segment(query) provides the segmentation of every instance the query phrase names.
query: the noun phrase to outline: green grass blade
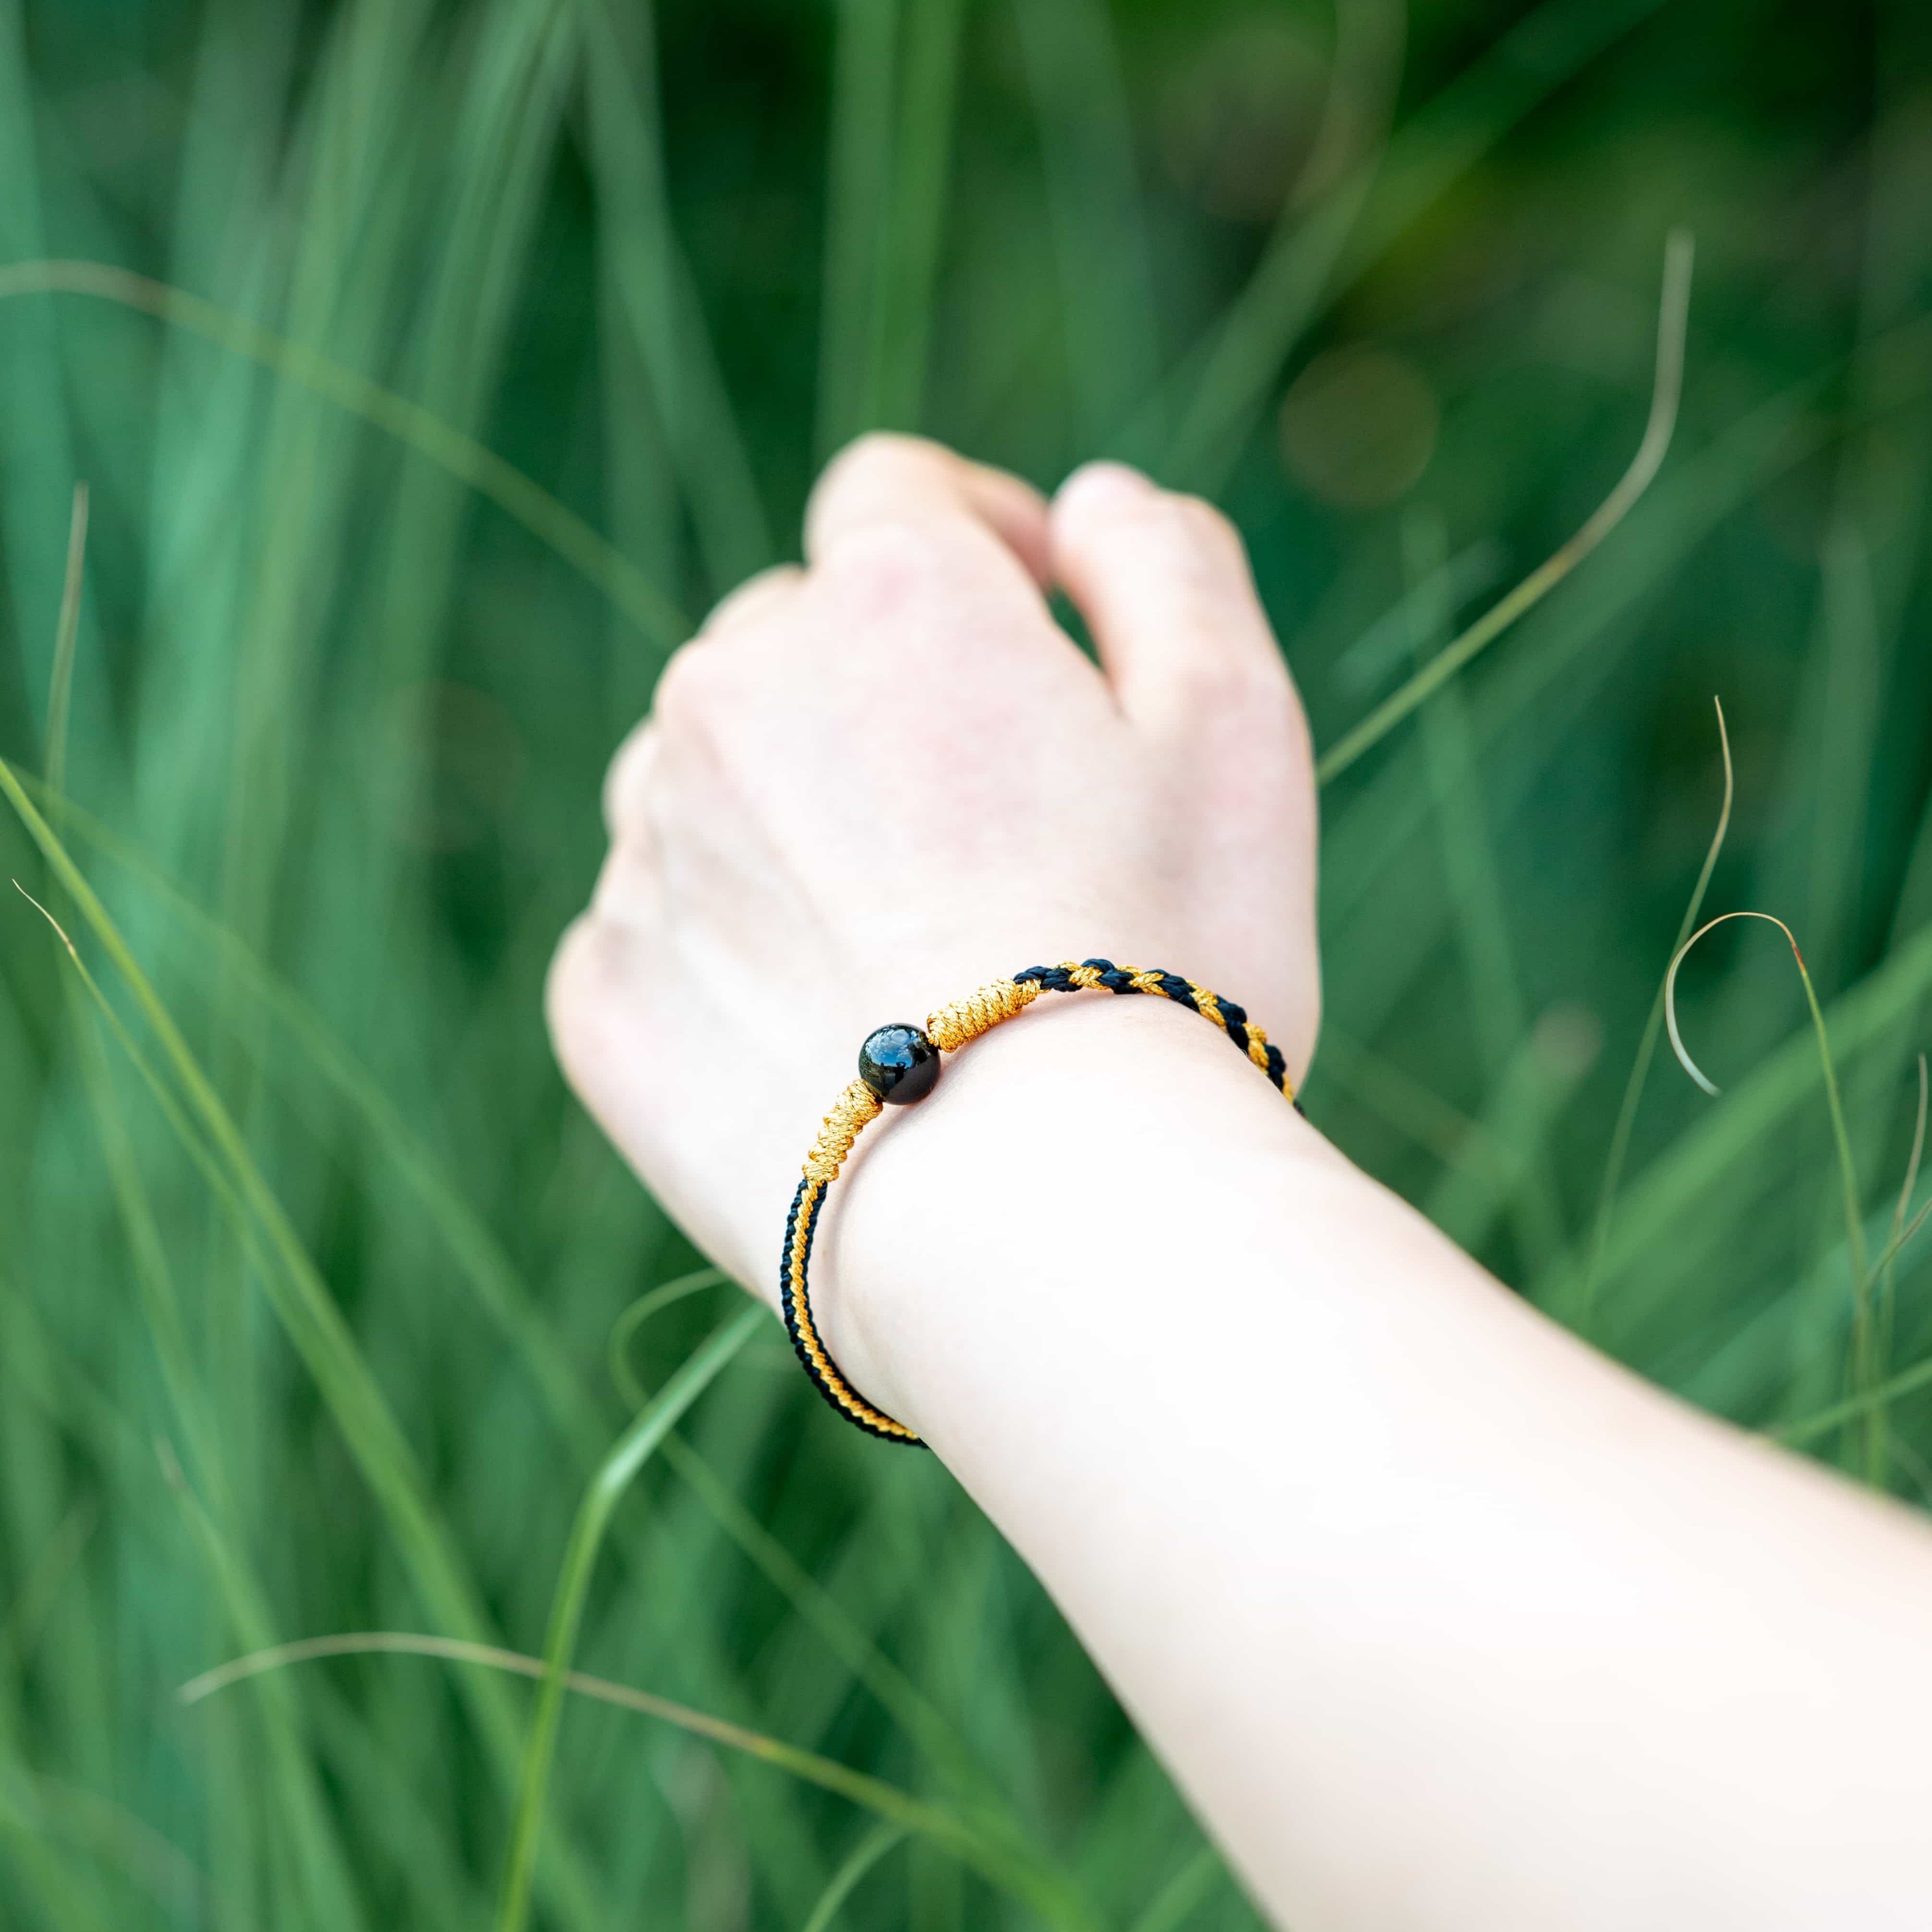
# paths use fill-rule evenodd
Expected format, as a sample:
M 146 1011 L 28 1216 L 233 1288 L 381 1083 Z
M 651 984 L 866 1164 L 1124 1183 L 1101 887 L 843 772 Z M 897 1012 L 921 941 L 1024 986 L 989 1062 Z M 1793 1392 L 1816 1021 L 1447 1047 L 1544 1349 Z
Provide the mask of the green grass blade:
M 1810 971 L 1791 929 L 1774 916 L 1754 910 L 1740 910 L 1720 915 L 1694 932 L 1672 956 L 1664 982 L 1666 1028 L 1674 1052 L 1687 1072 L 1708 1094 L 1715 1098 L 1720 1090 L 1701 1072 L 1684 1048 L 1678 1026 L 1674 994 L 1676 976 L 1684 957 L 1701 938 L 1719 925 L 1743 918 L 1775 925 L 1788 942 L 1804 986 L 1818 1046 L 1822 1074 L 1840 1162 L 1840 1180 L 1846 1222 L 1847 1252 L 1852 1258 L 1861 1296 L 1868 1270 L 1857 1178 L 1851 1153 L 1828 1034 Z
M 1499 1220 L 1510 1216 L 1522 1256 L 1527 1285 L 1532 1291 L 1556 1271 L 1560 1252 L 1560 1227 L 1553 1224 L 1553 1202 L 1541 1219 L 1524 1207 L 1552 1182 L 1545 1163 L 1555 1125 L 1594 1060 L 1597 1040 L 1594 1024 L 1575 1010 L 1557 1006 L 1528 1028 L 1498 1070 L 1478 1124 L 1476 1145 L 1498 1150 L 1492 1160 L 1462 1159 L 1445 1171 L 1423 1201 L 1424 1212 L 1461 1245 L 1478 1252 Z
M 1595 1292 L 1635 1121 L 1665 1018 L 1666 988 L 1660 980 L 1639 1046 L 1613 1130 L 1600 1187 L 1589 1257 L 1572 1324 L 1587 1337 L 1591 1330 Z M 1724 770 L 1723 800 L 1716 826 L 1672 947 L 1672 958 L 1678 957 L 1696 926 L 1712 876 L 1724 844 L 1734 802 L 1735 780 L 1730 741 L 1720 700 L 1714 698 Z
M 262 1699 L 278 1793 L 286 1810 L 305 1902 L 322 1924 L 358 1929 L 368 1922 L 354 1898 L 342 1850 L 328 1823 L 319 1788 L 302 1748 L 298 1708 L 285 1688 L 273 1690 Z M 250 1651 L 268 1648 L 273 1634 L 249 1578 L 170 1455 L 164 1459 L 168 1480 L 230 1617 L 236 1640 Z
M 76 484 L 72 506 L 63 592 L 50 683 L 47 710 L 46 770 L 50 786 L 58 794 L 64 788 L 72 694 L 83 584 L 90 499 L 86 483 Z
M 348 1101 L 400 1183 L 417 1198 L 486 1314 L 499 1325 L 535 1381 L 561 1432 L 580 1448 L 597 1446 L 596 1410 L 496 1240 L 404 1123 L 374 1077 L 344 1049 L 304 1001 L 255 959 L 225 927 L 200 911 L 124 842 L 82 811 L 62 802 L 59 808 L 70 827 L 161 899 L 199 950 L 220 955 L 235 985 L 286 1028 L 298 1049 Z M 1018 1843 L 1023 1837 L 997 1789 L 939 1713 L 755 1518 L 694 1450 L 674 1432 L 661 1450 L 718 1522 L 948 1778 Z M 639 1297 L 614 1324 L 608 1352 L 617 1388 L 634 1408 L 648 1400 L 626 1358 L 638 1329 L 662 1308 L 728 1279 L 720 1270 L 700 1270 Z M 176 1112 L 176 1132 L 194 1138 Z M 137 1046 L 123 1042 L 141 1064 Z
M 1802 984 L 1813 1024 L 1837 1156 L 1846 1227 L 1846 1248 L 1850 1272 L 1853 1320 L 1850 1373 L 1855 1394 L 1868 1397 L 1877 1382 L 1872 1299 L 1872 1274 L 1866 1247 L 1860 1192 L 1828 1029 L 1813 980 L 1794 935 L 1784 922 L 1762 912 L 1740 911 L 1718 916 L 1694 933 L 1673 957 L 1665 980 L 1666 1028 L 1675 1054 L 1694 1080 L 1714 1098 L 1719 1090 L 1700 1071 L 1683 1046 L 1673 999 L 1676 976 L 1683 959 L 1702 936 L 1718 926 L 1736 919 L 1758 920 L 1778 927 L 1790 945 Z M 1888 1460 L 1884 1452 L 1883 1409 L 1875 1405 L 1865 1411 L 1864 1477 L 1868 1482 L 1882 1486 L 1888 1472 Z
M 157 1039 L 188 1111 L 266 1242 L 270 1260 L 262 1274 L 272 1301 L 390 1522 L 398 1547 L 429 1610 L 446 1628 L 470 1640 L 480 1640 L 488 1620 L 454 1541 L 437 1519 L 416 1460 L 317 1271 L 248 1152 L 237 1127 L 100 902 L 34 808 L 10 766 L 0 760 L 0 790 L 4 792 L 115 967 Z M 474 1712 L 500 1775 L 512 1781 L 518 1756 L 514 1715 L 501 1694 L 486 1690 L 474 1700 Z
M 1894 1206 L 1889 1238 L 1874 1268 L 1879 1293 L 1879 1336 L 1873 1378 L 1881 1384 L 1889 1373 L 1894 1348 L 1898 1309 L 1898 1258 L 1927 1217 L 1924 1208 L 1908 1220 L 1908 1212 L 1916 1186 L 1925 1146 L 1929 1100 L 1932 1100 L 1932 1080 L 1928 1080 L 1928 1056 L 1922 1052 L 1917 1057 L 1918 1096 L 1913 1135 L 1899 1194 Z M 1889 1427 L 1884 1406 L 1880 1404 L 1875 1426 L 1882 1435 Z
M 1144 398 L 1156 392 L 1160 350 L 1153 262 L 1140 202 L 1133 128 L 1112 23 L 1101 0 L 1015 0 L 1013 9 L 1045 168 L 1076 431 L 1080 454 L 1100 454 Z
M 564 1676 L 568 1690 L 668 1723 L 694 1736 L 748 1755 L 853 1802 L 910 1834 L 918 1835 L 968 1863 L 1024 1901 L 1035 1902 L 1037 1889 L 1030 1875 L 1011 1870 L 954 1817 L 883 1782 L 834 1761 L 685 1706 L 573 1670 Z M 184 1702 L 196 1702 L 234 1683 L 294 1664 L 335 1656 L 380 1654 L 432 1657 L 543 1680 L 550 1670 L 544 1660 L 464 1640 L 394 1632 L 371 1632 L 304 1640 L 236 1660 L 184 1685 L 178 1694 Z
M 1808 1034 L 1789 1039 L 1725 1093 L 1723 1100 L 1641 1173 L 1627 1194 L 1605 1257 L 1604 1284 L 1622 1280 L 1616 1312 L 1626 1328 L 1653 1311 L 1658 1295 L 1670 1292 L 1672 1275 L 1655 1264 L 1682 1247 L 1682 1231 L 1700 1225 L 1702 1210 L 1729 1169 L 1748 1162 L 1760 1141 L 1786 1131 L 1789 1117 L 1811 1101 L 1823 1078 L 1815 1025 Z M 1880 1038 L 1932 989 L 1932 928 L 1927 928 L 1832 1004 L 1824 1014 L 1835 1061 L 1840 1065 Z M 1859 1254 L 1865 1247 L 1862 1231 L 1850 1253 Z
M 929 346 L 947 202 L 965 0 L 921 0 L 904 8 L 901 28 L 901 71 L 879 295 L 880 320 L 877 364 L 861 407 L 865 425 L 911 430 L 922 426 Z
M 1212 1846 L 1204 1846 L 1188 1860 L 1150 1901 L 1145 1911 L 1133 1923 L 1131 1932 L 1177 1932 L 1225 1880 L 1225 1867 Z
M 628 1352 L 638 1330 L 659 1312 L 707 1288 L 726 1284 L 730 1279 L 721 1268 L 708 1268 L 695 1270 L 645 1292 L 626 1308 L 614 1324 L 607 1348 L 607 1358 L 614 1382 L 626 1403 L 634 1411 L 644 1410 L 652 1400 L 629 1364 Z
M 1636 452 L 1617 486 L 1574 536 L 1488 612 L 1446 646 L 1318 760 L 1318 782 L 1326 785 L 1353 764 L 1540 601 L 1593 551 L 1626 517 L 1660 469 L 1674 432 L 1681 393 L 1694 249 L 1688 234 L 1678 230 L 1667 244 L 1658 337 L 1656 372 L 1649 416 Z
M 607 0 L 578 0 L 584 32 L 584 67 L 598 194 L 609 204 L 599 216 L 611 276 L 626 324 L 648 374 L 654 410 L 665 427 L 682 494 L 689 506 L 714 596 L 772 562 L 776 552 L 749 456 L 724 382 L 691 271 L 674 229 L 664 172 L 653 11 L 628 20 L 620 35 Z
M 562 1697 L 592 1574 L 612 1514 L 632 1481 L 675 1423 L 764 1323 L 766 1311 L 753 1304 L 728 1319 L 698 1349 L 622 1434 L 592 1480 L 573 1525 L 556 1588 L 545 1651 L 547 1672 L 530 1727 L 496 1918 L 500 1932 L 523 1932 L 527 1923 L 544 1804 Z
M 1276 238 L 1252 281 L 1217 325 L 1211 342 L 1197 355 L 1181 431 L 1170 459 L 1175 473 L 1198 487 L 1215 488 L 1229 472 L 1294 344 L 1327 298 L 1345 289 L 1465 178 L 1505 134 L 1590 61 L 1656 10 L 1663 0 L 1549 0 L 1504 33 L 1486 54 L 1394 134 L 1372 175 L 1359 168 L 1332 190 L 1312 219 Z
M 1482 1126 L 1398 1066 L 1324 1018 L 1321 1038 L 1319 1067 L 1323 1083 L 1331 1082 L 1444 1167 L 1469 1166 L 1486 1170 L 1499 1181 L 1508 1158 L 1488 1138 Z
M 1486 1134 L 1511 1148 L 1509 1188 L 1478 1208 L 1472 1173 L 1465 1167 L 1445 1174 L 1436 1198 L 1445 1214 L 1451 1201 L 1462 1203 L 1450 1230 L 1468 1246 L 1477 1242 L 1476 1224 L 1493 1208 L 1510 1211 L 1529 1278 L 1541 1276 L 1553 1264 L 1564 1244 L 1561 1204 L 1545 1141 L 1561 1084 L 1546 1078 L 1546 1059 L 1532 1034 L 1486 802 L 1481 792 L 1468 714 L 1460 689 L 1447 686 L 1423 717 L 1422 741 L 1456 941 L 1468 989 L 1471 1030 L 1480 1044 L 1494 1093 Z M 1439 514 L 1416 510 L 1403 519 L 1404 572 L 1412 592 L 1427 581 L 1447 584 L 1448 535 Z M 1426 656 L 1448 632 L 1450 614 L 1445 604 L 1417 608 L 1416 655 Z
M 1802 1447 L 1850 1424 L 1864 1420 L 1932 1383 L 1932 1357 L 1894 1375 L 1881 1385 L 1861 1391 L 1796 1422 L 1780 1426 L 1774 1432 L 1778 1439 L 1793 1447 Z
M 892 196 L 895 78 L 902 10 L 898 0 L 837 0 L 820 356 L 817 451 L 821 461 L 862 429 L 873 426 L 886 352 L 886 244 Z
M 876 1864 L 908 1837 L 905 1828 L 899 1824 L 880 1821 L 863 1838 L 831 1879 L 802 1929 L 802 1932 L 828 1932 L 848 1897 Z
M 68 293 L 91 296 L 140 311 L 256 362 L 393 436 L 506 512 L 596 585 L 652 640 L 668 650 L 690 634 L 690 621 L 652 583 L 572 512 L 502 458 L 423 408 L 300 343 L 293 342 L 188 292 L 107 264 L 49 260 L 0 266 L 0 301 L 27 295 Z
M 1382 144 L 1401 70 L 1406 20 L 1401 0 L 1340 0 L 1329 108 L 1310 160 L 1324 179 L 1339 175 L 1311 206 L 1292 196 L 1252 277 L 1197 358 L 1200 368 L 1163 466 L 1188 486 L 1210 493 L 1222 487 L 1280 369 L 1331 292 L 1334 274 L 1370 201 L 1385 152 Z M 1373 145 L 1366 155 L 1346 151 L 1361 144 L 1366 130 Z
M 46 514 L 75 476 L 74 428 L 64 405 L 67 356 L 56 317 L 25 313 L 10 319 L 0 352 L 0 418 L 14 458 L 0 476 L 0 536 L 6 556 L 5 595 L 12 611 L 14 636 L 44 649 L 46 621 L 62 574 L 57 530 Z M 29 28 L 23 0 L 0 0 L 0 260 L 36 255 L 44 250 L 50 214 L 47 158 L 42 154 L 34 74 L 29 59 Z M 43 662 L 29 662 L 21 648 L 26 700 L 36 723 L 46 722 L 38 708 L 52 683 Z

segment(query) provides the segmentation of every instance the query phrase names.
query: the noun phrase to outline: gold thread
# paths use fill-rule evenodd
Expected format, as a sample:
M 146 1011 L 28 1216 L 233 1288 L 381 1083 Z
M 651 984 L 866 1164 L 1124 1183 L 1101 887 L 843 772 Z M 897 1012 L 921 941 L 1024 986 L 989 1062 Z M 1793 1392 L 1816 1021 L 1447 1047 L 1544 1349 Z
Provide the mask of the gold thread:
M 842 1412 L 886 1435 L 914 1444 L 922 1440 L 915 1432 L 869 1403 L 846 1379 L 824 1347 L 812 1312 L 806 1282 L 806 1258 L 814 1223 L 829 1185 L 837 1176 L 862 1130 L 883 1110 L 881 1101 L 862 1080 L 854 1080 L 842 1092 L 824 1121 L 802 1168 L 808 1185 L 798 1204 L 784 1268 L 797 1336 L 820 1383 Z M 927 1020 L 927 1036 L 941 1051 L 952 1052 L 1028 1006 L 1043 991 L 1038 982 L 1000 979 L 935 1012 Z M 1230 1028 L 1216 994 L 1191 981 L 1185 981 L 1198 1011 L 1226 1034 Z M 1171 997 L 1158 970 L 1117 968 L 1136 992 Z M 1060 966 L 1072 986 L 1086 991 L 1103 985 L 1100 970 L 1068 961 Z M 1246 1056 L 1264 1072 L 1268 1072 L 1268 1037 L 1261 1027 L 1248 1024 Z M 1284 1075 L 1280 1085 L 1285 1098 L 1293 1102 L 1296 1090 Z
M 832 1110 L 824 1118 L 820 1133 L 803 1166 L 804 1174 L 824 1184 L 836 1178 L 861 1130 L 881 1112 L 881 1101 L 862 1080 L 855 1079 L 844 1090 Z
M 814 1220 L 823 1200 L 826 1183 L 815 1183 L 800 1203 L 788 1258 L 788 1272 L 798 1336 L 824 1387 L 832 1392 L 840 1408 L 850 1415 L 861 1418 L 874 1427 L 909 1442 L 918 1442 L 916 1432 L 870 1404 L 847 1382 L 825 1349 L 818 1334 L 806 1289 L 806 1256 Z
M 1187 983 L 1198 1010 L 1225 1033 L 1228 1030 L 1228 1023 L 1221 1010 L 1217 996 L 1208 989 L 1190 980 Z
M 1040 988 L 1036 981 L 1016 982 L 1008 979 L 994 981 L 962 999 L 938 1009 L 928 1016 L 925 1030 L 933 1044 L 944 1052 L 952 1052 L 1024 1009 L 1040 996 Z

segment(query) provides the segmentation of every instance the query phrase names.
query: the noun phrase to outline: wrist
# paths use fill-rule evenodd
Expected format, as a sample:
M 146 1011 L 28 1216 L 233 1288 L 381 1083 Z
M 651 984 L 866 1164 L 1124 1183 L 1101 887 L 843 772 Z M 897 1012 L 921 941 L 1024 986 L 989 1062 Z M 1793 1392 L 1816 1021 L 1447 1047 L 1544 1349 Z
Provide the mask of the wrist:
M 1202 1018 L 1159 1000 L 1089 995 L 1041 1003 L 950 1055 L 935 1091 L 914 1107 L 890 1108 L 856 1147 L 824 1223 L 814 1263 L 814 1304 L 826 1345 L 854 1387 L 923 1435 L 934 1371 L 954 1378 L 963 1342 L 985 1362 L 1006 1348 L 1024 1348 L 1028 1307 L 1094 1281 L 1181 1262 L 1221 1190 L 1240 1190 L 1246 1167 L 1340 1158 L 1287 1106 L 1264 1075 Z

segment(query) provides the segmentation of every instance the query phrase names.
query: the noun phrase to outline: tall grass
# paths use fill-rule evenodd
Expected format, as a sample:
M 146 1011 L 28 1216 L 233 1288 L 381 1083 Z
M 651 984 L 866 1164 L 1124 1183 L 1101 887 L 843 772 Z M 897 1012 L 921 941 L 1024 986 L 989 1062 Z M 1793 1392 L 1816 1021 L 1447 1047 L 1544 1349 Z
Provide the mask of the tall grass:
M 19 884 L 0 928 L 0 1924 L 39 1928 L 908 1927 L 1252 1928 L 1254 1915 L 1035 1584 L 930 1460 L 879 1457 L 820 1413 L 772 1326 L 707 1272 L 562 1091 L 538 1016 L 542 968 L 597 862 L 599 772 L 693 615 L 743 574 L 786 553 L 815 464 L 865 426 L 924 428 L 1050 483 L 1103 449 L 1221 496 L 1243 524 L 1327 755 L 1324 911 L 1330 1021 L 1308 1097 L 1320 1124 L 1533 1298 L 1687 1396 L 1932 1501 L 1932 1351 L 1917 1064 L 1932 987 L 1932 765 L 1922 542 L 1932 444 L 1926 28 L 1900 0 L 1763 34 L 1744 0 L 848 0 L 644 7 L 634 0 L 337 0 L 322 4 L 0 0 L 0 862 Z M 1748 909 L 1787 921 L 1810 970 L 1802 987 L 1759 921 L 1724 923 L 1681 963 L 1672 1011 L 1721 1096 L 1659 1064 L 1630 1080 L 1694 887 L 1708 917 Z M 1695 300 L 1664 313 L 1682 388 L 1658 380 L 1658 273 L 1671 228 L 1700 237 Z M 1279 405 L 1333 379 L 1370 385 L 1340 442 Z M 1729 838 L 1702 866 L 1735 769 Z

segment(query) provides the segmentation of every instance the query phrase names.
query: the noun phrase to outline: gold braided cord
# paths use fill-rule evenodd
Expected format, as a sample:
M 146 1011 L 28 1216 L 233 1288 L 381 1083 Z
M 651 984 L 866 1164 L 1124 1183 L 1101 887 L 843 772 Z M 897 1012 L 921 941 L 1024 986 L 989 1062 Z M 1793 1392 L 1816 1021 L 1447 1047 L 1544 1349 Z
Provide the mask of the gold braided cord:
M 1024 1009 L 1040 995 L 1040 987 L 1034 982 L 1017 982 L 1006 978 L 993 982 L 962 999 L 937 1010 L 928 1018 L 925 1031 L 933 1044 L 944 1052 L 952 1052 Z
M 1201 1012 L 1226 1033 L 1228 1023 L 1221 1010 L 1219 996 L 1191 980 L 1187 982 Z M 1264 1072 L 1268 1070 L 1268 1035 L 1262 1028 L 1251 1021 L 1246 1022 L 1247 1043 L 1246 1052 L 1251 1062 Z M 1128 974 L 1136 993 L 1164 994 L 1161 974 L 1157 970 L 1123 968 Z M 1090 972 L 1084 976 L 1083 984 L 1097 983 L 1097 975 Z M 1070 976 L 1082 978 L 1080 969 L 1068 962 Z
M 920 1441 L 914 1432 L 869 1403 L 852 1388 L 831 1359 L 818 1334 L 805 1287 L 812 1231 L 826 1183 L 818 1180 L 806 1190 L 800 1203 L 786 1259 L 798 1344 L 816 1371 L 820 1387 L 830 1393 L 843 1413 L 875 1432 L 912 1444 Z
M 824 1118 L 820 1133 L 805 1163 L 803 1172 L 807 1177 L 826 1184 L 836 1178 L 862 1129 L 881 1112 L 882 1102 L 862 1080 L 855 1079 L 843 1090 L 832 1109 Z
M 848 1420 L 884 1438 L 916 1445 L 922 1440 L 914 1431 L 869 1403 L 846 1378 L 824 1345 L 811 1310 L 808 1279 L 814 1228 L 826 1193 L 862 1130 L 882 1112 L 882 1101 L 862 1079 L 848 1084 L 825 1119 L 803 1167 L 782 1257 L 782 1285 L 784 1316 L 799 1357 L 820 1393 Z M 950 1053 L 1025 1010 L 1046 990 L 1128 990 L 1188 1004 L 1238 1044 L 1244 1031 L 1246 1056 L 1294 1103 L 1294 1094 L 1276 1059 L 1271 1067 L 1267 1034 L 1250 1021 L 1232 1020 L 1217 995 L 1196 982 L 1154 970 L 1118 967 L 1100 962 L 1065 962 L 1052 970 L 1059 983 L 1049 988 L 1038 978 L 998 980 L 929 1015 L 924 1032 L 933 1047 Z
M 1209 989 L 1190 980 L 1186 983 L 1200 1012 L 1226 1034 L 1229 1028 L 1218 996 Z M 1118 970 L 1126 974 L 1136 992 L 1167 997 L 1161 971 L 1121 967 Z M 1262 1028 L 1251 1021 L 1246 1022 L 1246 1055 L 1253 1064 L 1264 1072 L 1268 1070 L 1268 1036 Z M 1084 990 L 1094 988 L 1104 984 L 1100 970 L 1071 962 L 1060 962 L 1071 980 Z

